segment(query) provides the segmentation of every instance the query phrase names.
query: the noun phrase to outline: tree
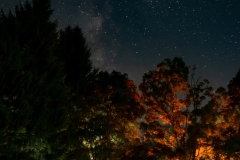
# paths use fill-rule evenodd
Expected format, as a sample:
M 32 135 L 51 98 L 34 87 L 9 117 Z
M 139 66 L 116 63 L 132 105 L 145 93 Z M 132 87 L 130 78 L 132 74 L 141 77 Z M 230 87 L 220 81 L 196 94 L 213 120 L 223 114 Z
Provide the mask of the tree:
M 136 119 L 144 113 L 139 104 L 139 99 L 138 94 L 136 91 L 136 87 L 131 80 L 129 80 L 126 74 L 122 74 L 118 72 L 114 71 L 112 73 L 104 72 L 99 72 L 95 80 L 93 90 L 93 94 L 88 100 L 86 107 L 88 108 L 88 112 L 84 112 L 85 116 L 76 116 L 75 124 L 79 129 L 78 138 L 81 134 L 81 138 L 77 140 L 79 144 L 75 148 L 72 153 L 76 157 L 81 157 L 85 156 L 85 159 L 113 159 L 120 158 L 124 154 L 124 150 L 127 145 L 135 140 L 140 138 L 140 134 L 137 128 Z M 79 109 L 79 113 L 84 110 Z
M 201 138 L 205 135 L 201 131 L 201 110 L 203 106 L 200 105 L 205 98 L 205 96 L 210 96 L 212 88 L 207 86 L 208 81 L 200 82 L 192 80 L 190 85 L 188 81 L 189 67 L 187 67 L 181 58 L 175 58 L 171 61 L 170 59 L 166 59 L 157 66 L 158 70 L 149 72 L 144 75 L 143 80 L 139 87 L 142 93 L 141 97 L 146 109 L 146 122 L 143 122 L 142 126 L 144 135 L 147 143 L 151 143 L 155 146 L 147 153 L 152 156 L 163 155 L 169 158 L 188 159 L 196 159 L 197 151 L 202 146 Z M 200 159 L 201 155 L 198 156 Z
M 90 59 L 91 51 L 80 28 L 68 26 L 65 30 L 57 31 L 57 22 L 50 21 L 50 17 L 53 12 L 51 8 L 50 0 L 34 0 L 16 6 L 14 12 L 0 13 L 0 126 L 0 159 L 7 159 L 84 159 L 125 159 L 181 159 L 186 160 L 219 159 L 240 159 L 240 123 L 239 119 L 240 93 L 240 70 L 233 79 L 229 82 L 228 89 L 220 88 L 214 94 L 207 80 L 194 79 L 194 73 L 189 80 L 189 71 L 190 67 L 186 66 L 181 58 L 166 59 L 157 66 L 157 70 L 146 73 L 138 89 L 131 79 L 127 75 L 116 71 L 109 73 L 103 71 L 99 72 L 92 64 Z M 210 100 L 204 106 L 205 100 Z
M 181 59 L 176 58 L 172 61 L 167 59 L 158 65 L 158 71 L 151 71 L 145 74 L 143 78 L 143 83 L 141 83 L 139 87 L 142 93 L 141 97 L 143 102 L 146 106 L 147 115 L 146 113 L 147 130 L 144 130 L 144 134 L 146 138 L 155 143 L 164 146 L 160 146 L 159 150 L 164 147 L 171 148 L 177 147 L 178 148 L 182 148 L 181 139 L 185 136 L 185 132 L 183 126 L 186 120 L 182 115 L 181 108 L 187 105 L 183 103 L 185 102 L 177 97 L 177 92 L 187 92 L 188 88 L 187 78 L 188 72 L 188 68 Z M 148 154 L 154 154 L 153 152 Z M 158 121 L 161 119 L 161 122 Z
M 21 4 L 15 7 L 14 13 L 10 12 L 7 14 L 1 12 L 0 17 L 0 75 L 1 79 L 0 84 L 0 96 L 4 98 L 0 100 L 0 110 L 1 118 L 0 122 L 1 132 L 1 142 L 0 155 L 6 159 L 41 159 L 48 155 L 52 152 L 48 142 L 48 138 L 62 128 L 66 117 L 66 109 L 65 111 L 66 98 L 64 90 L 61 88 L 64 75 L 61 69 L 61 63 L 54 51 L 56 42 L 58 41 L 57 26 L 56 22 L 49 21 L 52 11 L 49 0 L 33 0 L 32 4 L 28 1 L 23 5 Z
M 78 153 L 78 158 L 82 159 L 88 157 L 82 150 L 85 150 L 84 145 L 85 131 L 86 133 L 87 128 L 83 127 L 79 127 L 86 124 L 86 118 L 91 112 L 87 106 L 89 100 L 92 96 L 93 90 L 93 84 L 98 70 L 95 68 L 93 66 L 90 59 L 91 54 L 90 49 L 86 43 L 86 39 L 83 35 L 81 29 L 77 26 L 73 28 L 69 26 L 59 32 L 59 38 L 58 43 L 55 51 L 61 61 L 63 66 L 64 78 L 63 83 L 64 83 L 63 87 L 67 95 L 68 110 L 68 114 L 67 127 L 61 131 L 61 137 L 57 146 L 61 146 L 59 152 L 63 153 L 63 156 L 70 159 L 75 156 L 75 152 L 83 153 L 80 157 Z M 76 151 L 78 147 L 80 150 Z
M 211 141 L 215 154 L 216 159 L 231 159 L 229 158 L 235 159 L 239 159 L 240 155 L 239 153 L 240 151 L 239 141 L 240 143 L 239 134 L 239 129 L 240 125 L 239 118 L 240 114 L 239 113 L 239 96 L 240 94 L 239 89 L 240 83 L 239 85 L 240 73 L 239 71 L 234 78 L 229 82 L 228 87 L 228 91 L 225 89 L 221 87 L 217 90 L 216 94 L 213 95 L 211 104 L 213 109 L 215 113 L 215 116 L 212 116 L 212 120 L 208 122 L 211 124 L 211 129 L 209 129 L 209 141 Z
M 239 70 L 234 78 L 229 82 L 228 87 L 229 104 L 223 112 L 225 112 L 225 116 L 226 122 L 230 123 L 231 125 L 228 130 L 231 129 L 228 134 L 230 136 L 226 141 L 223 147 L 223 149 L 226 153 L 227 157 L 233 157 L 237 159 L 239 159 L 240 157 L 240 133 L 240 120 L 239 122 L 240 114 L 239 110 L 240 104 L 240 68 Z
M 91 53 L 90 49 L 86 42 L 86 38 L 84 37 L 82 32 L 80 28 L 77 26 L 73 28 L 69 25 L 65 30 L 61 30 L 60 32 L 59 43 L 57 49 L 59 56 L 64 63 L 64 68 L 66 75 L 65 80 L 65 84 L 72 90 L 70 91 L 76 95 L 85 95 L 87 88 L 86 84 L 88 84 L 90 79 L 91 82 L 91 76 L 95 75 L 97 71 L 98 70 L 94 68 L 90 59 Z
M 97 94 L 98 100 L 96 108 L 98 113 L 97 118 L 103 119 L 102 123 L 97 125 L 99 130 L 101 131 L 100 138 L 101 136 L 101 141 L 100 146 L 106 154 L 104 156 L 104 152 L 100 152 L 100 154 L 107 158 L 113 159 L 125 153 L 125 149 L 128 145 L 140 140 L 140 134 L 137 125 L 137 118 L 139 118 L 143 115 L 144 111 L 143 107 L 140 103 L 140 98 L 138 94 L 135 86 L 132 80 L 129 80 L 126 74 L 122 74 L 118 72 L 114 71 L 112 73 L 102 72 L 99 73 L 96 83 L 97 89 L 96 87 L 95 93 Z

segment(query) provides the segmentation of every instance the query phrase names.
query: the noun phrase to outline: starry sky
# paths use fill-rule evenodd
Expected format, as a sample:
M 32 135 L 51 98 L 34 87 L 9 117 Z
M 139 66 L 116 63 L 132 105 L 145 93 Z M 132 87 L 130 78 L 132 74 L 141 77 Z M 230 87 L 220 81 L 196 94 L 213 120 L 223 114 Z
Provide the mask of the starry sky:
M 197 75 L 202 75 L 203 79 L 207 78 L 215 89 L 221 86 L 226 87 L 227 83 L 235 76 L 240 66 L 240 0 L 52 0 L 52 7 L 54 11 L 52 18 L 58 20 L 59 29 L 64 29 L 67 25 L 80 26 L 92 51 L 92 60 L 94 65 L 102 70 L 110 71 L 115 70 L 126 73 L 134 80 L 136 84 L 140 84 L 144 73 L 150 70 L 156 69 L 156 65 L 161 62 L 166 58 L 182 57 L 188 66 L 196 65 L 197 69 Z M 6 11 L 13 8 L 20 0 L 1 0 L 0 7 Z

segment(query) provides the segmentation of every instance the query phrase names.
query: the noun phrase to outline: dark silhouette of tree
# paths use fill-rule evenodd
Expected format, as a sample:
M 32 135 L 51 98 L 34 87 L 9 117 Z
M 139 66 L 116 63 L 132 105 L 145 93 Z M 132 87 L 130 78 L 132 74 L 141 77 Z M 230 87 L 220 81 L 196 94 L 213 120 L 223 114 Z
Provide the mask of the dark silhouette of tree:
M 94 72 L 95 74 L 97 70 L 93 68 L 90 58 L 91 54 L 90 49 L 87 44 L 86 42 L 86 38 L 84 37 L 82 32 L 80 28 L 76 27 L 73 28 L 69 26 L 63 31 L 60 31 L 59 45 L 57 47 L 59 55 L 64 64 L 65 74 L 66 72 L 65 84 L 70 87 L 71 90 L 73 94 L 80 95 L 78 94 L 85 95 L 86 90 L 86 84 L 88 84 L 91 77 Z
M 2 12 L 1 17 L 1 58 L 1 71 L 2 78 L 1 83 L 2 88 L 1 93 L 3 99 L 1 102 L 1 113 L 3 117 L 1 120 L 1 125 L 3 129 L 1 138 L 2 150 L 2 154 L 5 158 L 28 159 L 90 159 L 94 157 L 93 150 L 89 145 L 94 145 L 95 158 L 108 158 L 108 156 L 121 155 L 116 152 L 122 153 L 123 146 L 140 135 L 136 126 L 136 119 L 143 111 L 137 109 L 133 110 L 134 106 L 139 109 L 139 100 L 135 85 L 126 76 L 116 72 L 110 74 L 101 72 L 97 75 L 98 70 L 93 67 L 90 60 L 91 52 L 79 27 L 71 28 L 70 26 L 58 33 L 56 22 L 48 21 L 52 11 L 50 8 L 50 1 L 34 1 L 31 3 L 27 1 L 24 5 L 16 6 L 15 13 L 6 14 Z M 105 131 L 94 124 L 104 122 Z M 105 91 L 106 86 L 113 85 L 112 90 Z M 103 139 L 100 144 L 95 144 L 96 139 Z M 107 102 L 114 101 L 111 105 L 105 104 L 108 98 Z M 113 139 L 118 141 L 112 143 Z M 115 115 L 119 111 L 119 116 Z M 11 101 L 8 97 L 12 97 Z
M 56 48 L 56 51 L 60 59 L 63 63 L 64 81 L 64 88 L 66 92 L 67 96 L 68 110 L 68 125 L 65 129 L 61 131 L 61 139 L 59 139 L 60 144 L 61 148 L 59 152 L 63 153 L 66 159 L 72 159 L 73 157 L 76 159 L 89 159 L 89 155 L 87 150 L 84 144 L 87 137 L 86 133 L 88 129 L 86 124 L 88 123 L 88 118 L 92 116 L 91 113 L 92 112 L 88 106 L 89 101 L 93 96 L 93 86 L 98 70 L 93 67 L 90 58 L 91 54 L 90 49 L 88 46 L 81 30 L 79 27 L 73 27 L 68 26 L 65 30 L 60 31 L 59 41 Z M 80 154 L 76 154 L 77 151 Z
M 65 106 L 66 101 L 65 91 L 61 88 L 64 75 L 61 69 L 60 63 L 54 51 L 54 47 L 57 41 L 58 36 L 56 28 L 56 22 L 51 22 L 49 19 L 52 13 L 49 0 L 33 0 L 32 3 L 28 2 L 16 6 L 14 13 L 10 12 L 7 14 L 1 12 L 0 17 L 0 52 L 1 56 L 0 65 L 0 97 L 4 97 L 0 100 L 0 109 L 1 118 L 0 123 L 1 129 L 1 141 L 0 156 L 5 159 L 40 159 L 52 153 L 50 152 L 48 138 L 63 126 L 66 117 Z

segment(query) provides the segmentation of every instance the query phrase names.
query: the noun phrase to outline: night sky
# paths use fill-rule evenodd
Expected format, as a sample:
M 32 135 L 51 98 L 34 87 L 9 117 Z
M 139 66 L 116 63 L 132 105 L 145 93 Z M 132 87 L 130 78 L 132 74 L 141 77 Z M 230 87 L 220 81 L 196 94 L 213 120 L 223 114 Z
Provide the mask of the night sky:
M 240 0 L 52 0 L 52 5 L 54 12 L 52 19 L 57 19 L 59 23 L 59 29 L 63 29 L 68 25 L 77 25 L 81 27 L 90 47 L 92 48 L 92 58 L 93 64 L 101 69 L 110 71 L 115 70 L 126 73 L 138 84 L 142 81 L 142 77 L 144 73 L 150 70 L 156 69 L 156 65 L 161 62 L 166 58 L 182 57 L 186 64 L 190 66 L 195 64 L 197 68 L 197 74 L 209 80 L 211 84 L 215 89 L 220 86 L 226 87 L 227 83 L 235 76 L 240 66 Z M 19 0 L 1 0 L 0 7 L 6 11 L 12 8 L 19 3 Z

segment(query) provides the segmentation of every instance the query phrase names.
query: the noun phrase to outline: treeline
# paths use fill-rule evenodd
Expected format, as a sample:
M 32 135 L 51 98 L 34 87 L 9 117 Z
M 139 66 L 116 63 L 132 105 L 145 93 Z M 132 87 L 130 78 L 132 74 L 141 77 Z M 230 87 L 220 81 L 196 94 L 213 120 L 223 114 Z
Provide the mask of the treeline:
M 79 27 L 68 27 L 63 30 L 58 30 L 56 21 L 49 21 L 53 11 L 49 0 L 34 0 L 16 6 L 14 11 L 0 12 L 0 155 L 0 159 L 19 160 L 92 160 L 142 160 L 179 159 L 183 160 L 226 159 L 240 159 L 240 70 L 229 83 L 227 90 L 220 87 L 215 93 L 207 80 L 196 79 L 194 75 L 195 68 L 186 66 L 181 58 L 166 59 L 157 66 L 157 70 L 151 71 L 143 75 L 143 82 L 137 87 L 127 75 L 116 71 L 110 73 L 101 71 L 94 67 L 90 59 L 91 51 Z

